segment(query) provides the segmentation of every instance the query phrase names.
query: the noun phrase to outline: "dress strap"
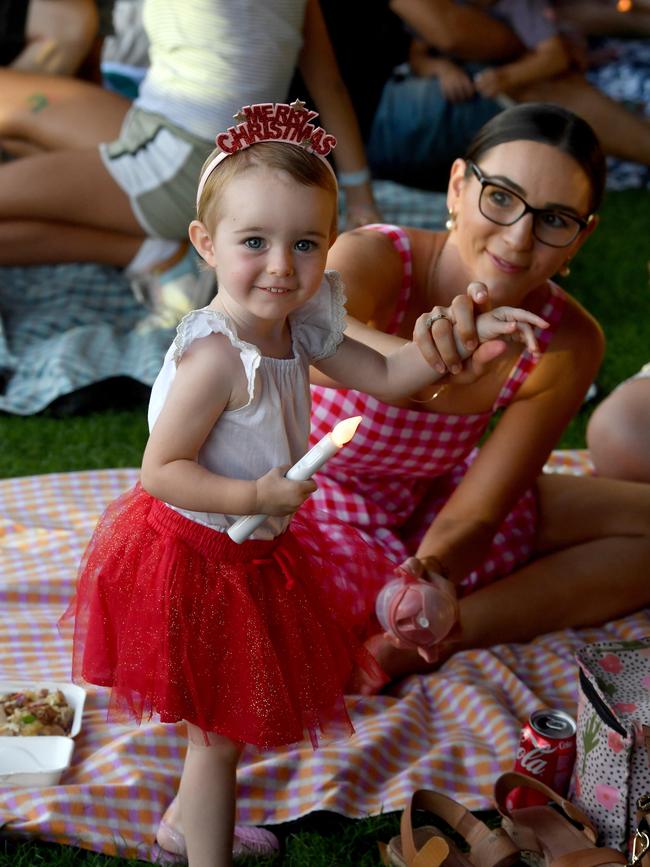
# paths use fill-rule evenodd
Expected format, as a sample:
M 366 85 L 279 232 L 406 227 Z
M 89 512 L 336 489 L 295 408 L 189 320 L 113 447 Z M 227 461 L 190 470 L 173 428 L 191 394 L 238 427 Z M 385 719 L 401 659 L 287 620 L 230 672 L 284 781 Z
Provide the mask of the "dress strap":
M 412 284 L 412 251 L 408 235 L 402 227 L 392 224 L 381 224 L 377 223 L 367 225 L 362 228 L 380 232 L 389 238 L 402 259 L 403 267 L 403 276 L 399 294 L 393 315 L 386 330 L 389 335 L 398 333 L 406 312 L 411 294 Z
M 536 366 L 552 339 L 562 318 L 566 303 L 566 296 L 563 290 L 556 284 L 549 281 L 548 286 L 548 297 L 539 314 L 550 325 L 545 329 L 533 329 L 541 352 L 536 357 L 526 349 L 521 352 L 501 390 L 493 406 L 492 411 L 509 405 L 520 386 Z

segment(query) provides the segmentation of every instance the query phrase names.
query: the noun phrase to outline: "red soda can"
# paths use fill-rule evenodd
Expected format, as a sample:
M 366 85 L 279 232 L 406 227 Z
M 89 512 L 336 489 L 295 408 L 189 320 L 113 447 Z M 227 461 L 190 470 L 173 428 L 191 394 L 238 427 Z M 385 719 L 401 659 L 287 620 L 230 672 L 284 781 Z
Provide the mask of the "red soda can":
M 576 753 L 576 722 L 566 712 L 549 709 L 542 709 L 532 713 L 522 730 L 514 770 L 522 774 L 538 780 L 563 797 L 567 795 Z M 511 790 L 505 803 L 509 810 L 546 803 L 547 799 L 542 794 L 528 788 L 521 787 Z

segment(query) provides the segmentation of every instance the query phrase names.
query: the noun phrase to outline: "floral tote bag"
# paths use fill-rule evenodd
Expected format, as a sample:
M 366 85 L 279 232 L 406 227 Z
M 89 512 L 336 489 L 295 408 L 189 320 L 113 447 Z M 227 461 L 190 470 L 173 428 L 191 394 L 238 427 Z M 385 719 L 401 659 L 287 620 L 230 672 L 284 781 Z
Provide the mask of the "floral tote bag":
M 650 636 L 641 640 L 603 642 L 586 645 L 575 654 L 579 667 L 580 688 L 577 721 L 576 761 L 571 785 L 572 801 L 588 815 L 598 830 L 601 844 L 631 852 L 638 821 L 638 801 L 650 795 Z

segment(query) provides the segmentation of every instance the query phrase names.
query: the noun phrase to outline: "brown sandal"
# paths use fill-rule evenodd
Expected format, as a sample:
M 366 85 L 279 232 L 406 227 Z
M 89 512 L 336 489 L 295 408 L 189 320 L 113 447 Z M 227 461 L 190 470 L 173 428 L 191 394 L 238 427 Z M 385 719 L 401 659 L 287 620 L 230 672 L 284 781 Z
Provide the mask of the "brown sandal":
M 519 850 L 501 828 L 490 829 L 461 805 L 446 796 L 432 791 L 419 790 L 414 793 L 401 818 L 401 835 L 390 840 L 387 845 L 380 845 L 383 863 L 397 867 L 485 867 L 509 867 L 519 861 Z M 414 829 L 412 823 L 412 811 L 420 809 L 440 817 L 444 822 L 466 840 L 469 847 L 469 853 L 462 853 L 453 842 L 436 827 L 427 826 Z
M 629 863 L 621 852 L 610 848 L 596 846 L 596 831 L 587 816 L 575 806 L 539 781 L 512 771 L 502 775 L 497 781 L 495 787 L 495 799 L 496 805 L 503 818 L 503 827 L 521 850 L 527 853 L 527 862 L 538 867 L 612 867 Z M 531 788 L 541 793 L 561 807 L 563 814 L 549 805 L 522 807 L 511 811 L 505 806 L 508 793 L 518 787 Z M 571 823 L 578 823 L 580 829 Z

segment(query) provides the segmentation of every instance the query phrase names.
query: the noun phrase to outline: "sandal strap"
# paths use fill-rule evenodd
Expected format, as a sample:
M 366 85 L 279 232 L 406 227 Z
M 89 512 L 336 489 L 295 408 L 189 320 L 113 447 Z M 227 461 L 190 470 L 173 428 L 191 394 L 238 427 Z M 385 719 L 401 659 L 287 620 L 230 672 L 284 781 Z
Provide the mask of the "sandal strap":
M 445 861 L 449 853 L 449 846 L 443 838 L 438 836 L 432 836 L 425 844 L 417 854 L 409 867 L 440 867 Z
M 580 830 L 590 842 L 595 844 L 597 837 L 597 832 L 587 815 L 569 801 L 563 798 L 539 780 L 516 772 L 509 772 L 501 775 L 495 785 L 495 800 L 497 808 L 503 817 L 512 819 L 512 815 L 506 804 L 507 795 L 514 789 L 521 787 L 532 789 L 542 794 L 549 800 L 560 806 L 566 817 L 577 823 L 581 826 Z M 598 863 L 609 863 L 606 861 Z M 576 867 L 581 866 L 576 863 Z
M 559 857 L 552 862 L 550 867 L 604 867 L 604 865 L 618 864 L 627 865 L 628 862 L 621 852 L 610 848 L 600 848 L 588 849 L 577 852 L 572 852 Z
M 401 834 L 403 851 L 407 865 L 414 862 L 417 854 L 413 836 L 412 814 L 414 809 L 421 809 L 439 817 L 449 826 L 463 837 L 469 845 L 472 859 L 484 867 L 489 867 L 502 861 L 505 857 L 519 851 L 502 828 L 490 829 L 459 803 L 439 793 L 427 790 L 416 790 L 402 815 L 401 824 Z

